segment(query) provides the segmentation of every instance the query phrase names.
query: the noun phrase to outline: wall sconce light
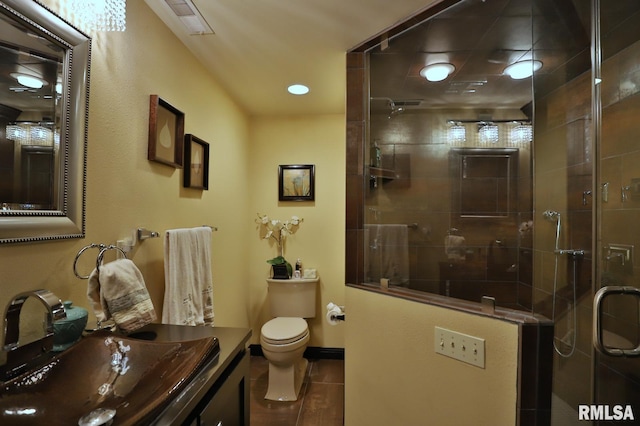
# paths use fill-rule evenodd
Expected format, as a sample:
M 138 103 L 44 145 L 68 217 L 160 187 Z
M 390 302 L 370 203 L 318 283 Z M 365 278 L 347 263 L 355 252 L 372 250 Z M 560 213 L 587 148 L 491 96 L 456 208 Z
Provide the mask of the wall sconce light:
M 537 60 L 525 60 L 523 61 L 516 62 L 508 66 L 504 70 L 504 74 L 508 75 L 513 79 L 522 79 L 530 77 L 537 71 L 542 68 L 542 62 Z
M 447 140 L 449 144 L 463 144 L 466 140 L 466 128 L 461 122 L 449 121 L 449 127 L 447 133 Z
M 491 143 L 496 144 L 499 140 L 499 130 L 497 125 L 493 123 L 489 122 L 482 122 L 478 124 L 478 131 L 479 141 L 484 144 Z
M 447 63 L 435 63 L 426 66 L 420 70 L 420 75 L 429 81 L 434 82 L 445 80 L 455 69 L 454 65 Z
M 126 0 L 69 0 L 69 8 L 73 19 L 71 19 L 74 24 L 84 31 L 88 32 L 97 31 L 126 31 Z
M 52 130 L 53 125 L 50 123 L 26 122 L 18 122 L 16 123 L 8 124 L 5 130 L 7 139 L 12 140 L 22 145 L 51 146 L 59 146 L 59 129 Z
M 514 126 L 510 130 L 510 140 L 511 144 L 517 145 L 531 142 L 533 137 L 532 125 L 528 123 L 520 122 L 514 122 Z

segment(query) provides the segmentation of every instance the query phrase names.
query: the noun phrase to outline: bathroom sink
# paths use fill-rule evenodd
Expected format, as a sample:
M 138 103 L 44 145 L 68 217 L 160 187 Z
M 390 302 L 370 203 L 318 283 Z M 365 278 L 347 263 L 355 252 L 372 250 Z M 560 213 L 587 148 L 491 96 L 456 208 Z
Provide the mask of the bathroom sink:
M 173 342 L 143 340 L 103 331 L 83 338 L 74 346 L 51 359 L 44 365 L 3 383 L 0 392 L 0 424 L 21 425 L 98 425 L 102 424 L 123 425 L 146 424 L 173 400 L 203 365 L 219 353 L 219 346 L 216 337 L 207 337 L 186 341 Z M 104 420 L 91 420 L 101 415 Z

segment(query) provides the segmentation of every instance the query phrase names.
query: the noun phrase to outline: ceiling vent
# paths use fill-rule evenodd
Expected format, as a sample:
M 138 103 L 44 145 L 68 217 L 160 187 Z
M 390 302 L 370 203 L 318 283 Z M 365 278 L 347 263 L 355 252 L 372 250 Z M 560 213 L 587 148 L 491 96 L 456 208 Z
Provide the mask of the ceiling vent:
M 214 32 L 197 8 L 191 0 L 165 0 L 165 2 L 172 11 L 180 20 L 187 30 L 190 35 L 201 35 L 214 34 Z

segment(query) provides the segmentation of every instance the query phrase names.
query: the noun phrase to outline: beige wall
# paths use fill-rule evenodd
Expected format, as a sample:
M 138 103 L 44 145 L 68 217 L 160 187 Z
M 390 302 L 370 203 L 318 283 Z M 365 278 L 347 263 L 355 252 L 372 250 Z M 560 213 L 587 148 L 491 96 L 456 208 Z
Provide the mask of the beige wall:
M 444 426 L 475 425 L 513 426 L 516 421 L 518 325 L 485 317 L 463 313 L 348 287 L 346 291 L 347 315 L 346 327 L 345 402 L 345 425 L 419 425 L 430 424 Z M 436 354 L 433 347 L 435 325 L 486 339 L 486 368 L 482 369 Z
M 167 229 L 207 224 L 219 227 L 212 239 L 215 323 L 221 326 L 253 327 L 253 343 L 257 343 L 261 326 L 269 317 L 266 302 L 266 278 L 270 270 L 264 260 L 275 256 L 275 250 L 259 238 L 253 221 L 257 212 L 284 219 L 296 214 L 306 219 L 299 232 L 288 244 L 286 254 L 291 261 L 300 256 L 307 267 L 316 267 L 321 276 L 317 318 L 311 321 L 313 346 L 343 347 L 343 328 L 328 327 L 324 321 L 324 305 L 330 301 L 343 304 L 344 274 L 344 116 L 340 114 L 322 116 L 249 118 L 180 42 L 141 0 L 127 3 L 127 31 L 122 33 L 97 33 L 92 43 L 87 192 L 87 236 L 82 240 L 0 246 L 0 266 L 3 291 L 0 297 L 0 306 L 4 307 L 12 295 L 28 289 L 45 288 L 52 290 L 62 299 L 71 299 L 78 305 L 86 307 L 86 283 L 73 276 L 72 264 L 78 250 L 89 243 L 113 243 L 130 235 L 134 228 L 142 227 L 161 232 Z M 181 171 L 147 160 L 148 105 L 150 94 L 157 94 L 185 113 L 185 130 L 209 142 L 211 150 L 209 191 L 182 189 Z M 302 164 L 316 164 L 316 201 L 312 203 L 277 203 L 277 168 L 279 164 Z M 157 311 L 161 311 L 164 289 L 163 242 L 161 238 L 144 241 L 135 247 L 131 257 L 143 273 Z M 95 252 L 91 249 L 79 261 L 80 273 L 88 274 L 95 265 Z M 44 3 L 55 11 L 61 10 L 59 0 L 49 0 Z
M 319 315 L 309 321 L 311 329 L 311 346 L 328 347 L 344 347 L 343 326 L 329 326 L 324 320 L 326 304 L 331 301 L 342 306 L 344 302 L 344 269 L 345 123 L 343 114 L 291 117 L 264 117 L 252 119 L 250 160 L 251 168 L 251 199 L 249 209 L 253 219 L 258 212 L 283 221 L 295 215 L 305 219 L 298 231 L 285 242 L 285 256 L 292 264 L 300 257 L 304 267 L 316 268 L 320 277 L 317 307 Z M 260 239 L 257 226 L 249 222 L 248 227 L 252 232 L 249 238 L 251 249 L 246 263 L 250 266 L 250 297 L 249 308 L 254 328 L 253 341 L 258 342 L 261 325 L 270 318 L 267 300 L 266 278 L 269 273 L 269 266 L 265 261 L 277 255 L 276 247 Z M 315 202 L 279 202 L 277 190 L 278 168 L 280 164 L 314 164 L 316 172 Z
M 246 308 L 249 290 L 245 254 L 248 250 L 250 230 L 248 162 L 249 120 L 223 89 L 142 1 L 132 1 L 127 4 L 127 31 L 122 33 L 100 33 L 93 39 L 88 144 L 87 199 L 87 230 L 85 239 L 64 241 L 0 246 L 0 263 L 2 291 L 0 305 L 3 309 L 11 295 L 28 289 L 43 288 L 52 289 L 61 299 L 71 299 L 86 308 L 86 282 L 76 278 L 71 271 L 74 257 L 80 248 L 90 243 L 114 243 L 119 239 L 129 236 L 134 228 L 141 226 L 161 232 L 171 228 L 208 224 L 220 227 L 212 239 L 214 292 L 217 325 L 248 326 L 250 317 Z M 157 94 L 186 114 L 185 129 L 211 144 L 210 191 L 182 189 L 181 171 L 147 160 L 149 94 Z M 163 239 L 146 240 L 135 247 L 131 257 L 143 274 L 157 310 L 161 311 L 164 287 Z M 79 264 L 82 273 L 88 274 L 95 265 L 95 253 L 84 254 Z M 48 5 L 55 9 L 56 1 L 48 1 Z

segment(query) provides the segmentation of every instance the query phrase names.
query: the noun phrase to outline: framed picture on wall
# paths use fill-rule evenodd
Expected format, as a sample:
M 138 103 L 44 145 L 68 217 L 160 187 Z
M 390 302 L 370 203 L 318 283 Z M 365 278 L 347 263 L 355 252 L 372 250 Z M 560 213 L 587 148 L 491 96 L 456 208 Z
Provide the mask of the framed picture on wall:
M 159 162 L 177 168 L 183 168 L 184 122 L 184 114 L 157 95 L 150 95 L 150 102 L 149 129 L 148 152 L 148 159 L 152 161 Z
M 315 197 L 315 165 L 280 165 L 278 175 L 279 201 L 314 201 Z
M 183 170 L 183 186 L 186 188 L 192 188 L 208 190 L 209 170 L 209 144 L 201 139 L 191 134 L 185 135 L 185 164 Z

